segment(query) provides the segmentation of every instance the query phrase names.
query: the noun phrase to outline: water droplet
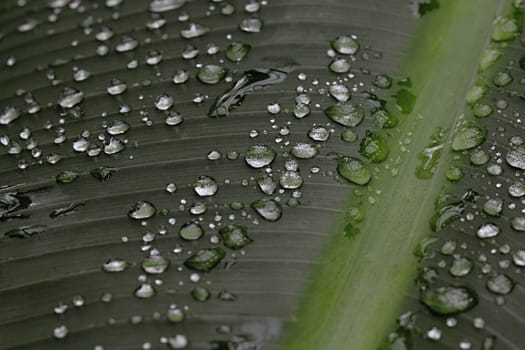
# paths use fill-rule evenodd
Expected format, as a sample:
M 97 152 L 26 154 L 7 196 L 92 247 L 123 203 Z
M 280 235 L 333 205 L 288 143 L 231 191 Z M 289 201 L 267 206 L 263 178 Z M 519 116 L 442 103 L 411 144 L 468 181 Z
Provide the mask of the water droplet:
M 452 150 L 457 151 L 467 150 L 478 146 L 484 142 L 486 137 L 486 130 L 482 127 L 472 122 L 459 126 L 453 138 L 452 143 Z
M 7 125 L 11 123 L 11 122 L 19 117 L 19 113 L 17 109 L 15 107 L 11 106 L 6 106 L 1 110 L 0 115 L 0 125 Z
M 492 198 L 490 199 L 489 199 L 484 203 L 483 208 L 484 212 L 489 215 L 495 217 L 500 216 L 503 208 L 503 200 L 499 198 Z
M 514 283 L 509 277 L 504 274 L 497 274 L 488 278 L 486 285 L 488 290 L 496 294 L 501 295 L 506 295 L 510 293 L 514 287 Z
M 348 101 L 351 97 L 351 95 L 350 91 L 345 85 L 339 84 L 334 84 L 329 86 L 329 94 L 335 99 L 339 102 L 344 102 Z
M 218 185 L 215 179 L 209 176 L 203 175 L 198 178 L 192 185 L 195 192 L 198 196 L 202 197 L 211 196 L 215 195 L 218 190 Z
M 330 64 L 329 65 L 329 70 L 335 73 L 346 73 L 350 70 L 351 66 L 350 62 L 343 58 L 338 58 L 333 60 L 332 60 Z
M 116 170 L 116 169 L 108 167 L 102 166 L 91 170 L 90 173 L 94 178 L 102 182 L 104 182 L 109 181 L 114 172 L 115 174 Z
M 316 147 L 310 144 L 306 143 L 297 143 L 297 144 L 293 146 L 290 152 L 290 154 L 297 158 L 302 159 L 309 159 L 314 157 L 317 155 L 317 151 Z
M 180 33 L 183 38 L 188 39 L 195 38 L 203 35 L 209 32 L 209 28 L 203 25 L 195 23 L 190 23 L 187 28 L 180 31 Z
M 34 235 L 37 234 L 41 233 L 45 231 L 46 227 L 42 225 L 31 225 L 29 226 L 24 226 L 17 228 L 12 229 L 4 233 L 4 237 L 5 236 L 9 238 L 29 238 Z
M 239 62 L 245 58 L 245 57 L 249 52 L 251 48 L 251 45 L 239 42 L 234 42 L 229 45 L 228 46 L 226 50 L 226 56 L 230 61 L 235 62 Z
M 322 126 L 314 126 L 313 128 L 308 131 L 308 135 L 312 140 L 322 142 L 326 142 L 330 136 L 330 131 L 324 127 Z
M 123 35 L 119 40 L 115 46 L 115 51 L 119 53 L 121 53 L 128 52 L 133 50 L 137 47 L 139 43 L 138 40 L 133 37 L 129 35 Z
M 296 171 L 286 171 L 281 175 L 280 180 L 279 182 L 282 188 L 287 189 L 296 189 L 302 186 L 303 182 L 303 180 L 300 174 Z
M 179 236 L 185 240 L 197 240 L 203 236 L 204 235 L 204 231 L 202 227 L 198 224 L 191 222 L 185 224 L 180 228 L 179 232 Z
M 360 159 L 351 157 L 339 157 L 338 162 L 337 171 L 339 175 L 350 182 L 360 185 L 366 185 L 370 181 L 371 177 L 371 173 L 368 167 Z
M 227 73 L 227 71 L 224 67 L 217 65 L 210 64 L 202 67 L 197 74 L 197 78 L 202 82 L 206 84 L 210 84 L 211 85 L 216 84 L 223 80 Z
M 478 102 L 480 100 L 485 96 L 489 89 L 490 88 L 486 85 L 481 83 L 478 83 L 472 86 L 471 86 L 467 92 L 466 99 L 466 103 L 471 106 Z
M 499 42 L 502 41 L 506 41 L 514 39 L 519 33 L 521 26 L 520 21 L 516 17 L 512 16 L 498 16 L 494 22 L 493 32 L 491 37 L 493 41 Z
M 168 309 L 167 316 L 168 321 L 172 323 L 179 323 L 183 321 L 185 317 L 184 311 L 180 308 L 175 306 L 173 306 Z
M 338 52 L 338 53 L 348 55 L 354 55 L 359 49 L 360 45 L 358 41 L 350 36 L 345 35 L 337 37 L 335 40 L 334 39 L 331 43 L 332 48 Z
M 522 169 L 520 170 L 525 170 L 525 147 L 521 146 L 518 147 L 509 151 L 506 156 L 506 160 L 509 165 L 515 168 Z
M 188 0 L 151 0 L 149 8 L 151 12 L 158 13 L 166 12 L 169 11 L 182 7 L 187 1 Z
M 210 291 L 206 288 L 201 286 L 196 286 L 198 287 L 193 288 L 191 292 L 191 296 L 192 296 L 194 300 L 196 300 L 200 302 L 204 302 L 210 299 L 211 295 Z
M 167 115 L 165 121 L 166 125 L 171 126 L 175 126 L 180 124 L 183 122 L 183 118 L 181 114 L 177 112 L 173 111 L 170 111 Z
M 477 233 L 476 233 L 479 238 L 484 239 L 496 237 L 500 233 L 500 229 L 496 224 L 492 223 L 485 223 L 478 228 Z
M 159 255 L 151 255 L 151 256 L 147 258 L 142 261 L 142 268 L 146 273 L 151 274 L 160 274 L 164 272 L 169 266 L 170 264 L 170 260 L 166 258 Z
M 154 296 L 156 292 L 154 288 L 151 284 L 147 283 L 143 283 L 135 290 L 134 294 L 137 298 L 142 299 L 146 299 L 150 298 Z
M 515 265 L 521 267 L 525 266 L 525 251 L 524 249 L 520 249 L 513 253 L 513 261 Z
M 124 82 L 118 79 L 114 78 L 110 82 L 109 86 L 107 87 L 107 91 L 109 95 L 114 96 L 122 94 L 123 92 L 127 90 L 127 84 Z
M 520 182 L 516 182 L 512 184 L 511 184 L 508 189 L 508 192 L 511 197 L 518 198 L 524 196 L 525 196 L 525 183 Z
M 165 111 L 169 109 L 173 106 L 174 101 L 173 97 L 170 96 L 164 93 L 160 94 L 156 98 L 154 103 L 156 108 L 161 111 Z
M 57 104 L 63 108 L 71 109 L 72 108 L 81 102 L 82 102 L 84 95 L 82 91 L 69 87 L 64 87 L 58 99 L 58 100 Z
M 472 110 L 475 116 L 479 118 L 483 118 L 489 116 L 493 111 L 492 107 L 489 106 L 489 105 L 481 103 L 477 103 L 473 105 Z
M 55 178 L 57 183 L 70 183 L 76 180 L 80 175 L 81 174 L 75 171 L 70 171 L 66 170 L 58 174 Z
M 132 206 L 128 212 L 128 216 L 133 219 L 138 220 L 142 220 L 147 219 L 151 217 L 156 214 L 156 209 L 154 205 L 151 203 L 147 201 L 138 201 Z
M 177 84 L 182 84 L 189 80 L 190 74 L 189 76 L 189 72 L 183 69 L 179 69 L 174 73 L 173 78 L 172 80 L 174 84 L 179 85 Z
M 359 106 L 355 106 L 348 102 L 342 102 L 331 106 L 324 110 L 325 115 L 332 120 L 337 123 L 347 127 L 354 127 L 360 124 L 364 117 L 364 110 Z
M 465 257 L 459 257 L 454 259 L 450 268 L 449 271 L 451 275 L 456 277 L 460 277 L 468 275 L 471 271 L 473 267 L 473 264 L 471 260 Z
M 104 153 L 108 155 L 110 155 L 118 153 L 124 150 L 125 149 L 125 145 L 121 140 L 117 138 L 111 137 L 108 141 L 104 146 Z
M 240 24 L 239 27 L 242 31 L 250 33 L 260 33 L 263 27 L 263 22 L 261 19 L 255 18 L 246 18 L 248 19 L 243 19 Z
M 277 221 L 281 218 L 282 214 L 282 208 L 280 204 L 274 200 L 265 198 L 266 199 L 261 199 L 256 201 L 251 204 L 251 207 L 264 219 L 271 222 Z
M 459 181 L 462 177 L 463 179 L 464 174 L 462 170 L 459 168 L 454 166 L 450 166 L 447 170 L 447 179 L 450 181 L 454 181 L 452 182 Z
M 510 219 L 511 225 L 512 228 L 517 231 L 521 232 L 525 232 L 525 217 L 515 217 Z
M 367 130 L 365 136 L 361 141 L 360 146 L 359 153 L 373 162 L 377 163 L 381 162 L 386 159 L 389 153 L 389 148 L 387 142 L 380 134 L 372 132 Z
M 262 192 L 269 195 L 273 194 L 276 190 L 277 189 L 277 185 L 276 181 L 274 181 L 272 177 L 268 176 L 262 176 L 264 177 L 260 177 L 257 181 L 258 186 Z
M 349 128 L 345 128 L 341 133 L 341 139 L 346 142 L 354 142 L 358 139 L 358 135 L 354 130 Z
M 247 229 L 244 225 L 232 224 L 219 229 L 219 234 L 221 237 L 225 246 L 228 248 L 235 250 L 242 248 L 253 241 L 247 234 Z
M 53 329 L 53 336 L 57 339 L 63 339 L 68 335 L 69 331 L 69 329 L 64 325 L 59 325 Z
M 436 289 L 428 288 L 421 292 L 421 301 L 432 311 L 441 315 L 448 315 L 466 311 L 473 308 L 477 303 L 477 296 L 475 292 L 465 287 L 440 287 Z
M 220 248 L 208 248 L 204 249 L 201 249 L 184 261 L 184 265 L 189 269 L 198 271 L 207 272 L 211 270 L 219 264 L 221 260 L 225 257 L 225 252 Z
M 392 78 L 391 78 L 388 76 L 383 74 L 380 74 L 376 75 L 374 80 L 373 82 L 374 86 L 375 86 L 382 89 L 387 89 L 391 87 L 392 83 Z
M 493 82 L 495 86 L 499 87 L 503 87 L 508 85 L 513 81 L 513 77 L 511 76 L 509 72 L 497 72 L 493 79 Z
M 275 158 L 277 154 L 274 150 L 265 145 L 260 144 L 258 145 L 253 145 L 246 151 L 245 156 L 245 160 L 247 164 L 253 168 L 261 168 L 267 166 L 271 164 Z
M 117 272 L 121 272 L 125 270 L 129 265 L 125 260 L 121 259 L 111 259 L 102 265 L 102 270 L 105 272 L 112 272 L 110 273 Z
M 168 345 L 169 345 L 171 349 L 184 349 L 188 346 L 189 342 L 186 336 L 181 334 L 178 334 L 173 337 L 169 337 L 168 340 Z

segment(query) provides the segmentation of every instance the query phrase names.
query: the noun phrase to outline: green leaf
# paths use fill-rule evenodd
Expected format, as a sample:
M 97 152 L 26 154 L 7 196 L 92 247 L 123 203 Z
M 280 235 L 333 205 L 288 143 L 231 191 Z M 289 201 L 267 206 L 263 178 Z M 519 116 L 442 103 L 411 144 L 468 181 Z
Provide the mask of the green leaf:
M 523 132 L 523 91 L 522 2 L 518 0 L 267 1 L 217 1 L 153 0 L 148 3 L 128 0 L 86 1 L 55 0 L 32 2 L 10 0 L 0 5 L 0 82 L 0 282 L 0 349 L 357 349 L 520 349 L 523 342 L 523 302 L 525 159 Z

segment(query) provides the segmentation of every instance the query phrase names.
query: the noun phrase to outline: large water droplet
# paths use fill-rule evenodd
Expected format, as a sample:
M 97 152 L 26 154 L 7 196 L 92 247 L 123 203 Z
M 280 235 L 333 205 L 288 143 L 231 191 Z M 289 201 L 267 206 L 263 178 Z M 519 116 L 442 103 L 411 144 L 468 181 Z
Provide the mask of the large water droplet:
M 335 104 L 329 107 L 324 110 L 325 115 L 332 120 L 337 123 L 347 127 L 354 127 L 360 124 L 364 117 L 364 110 L 360 106 L 356 106 L 348 102 L 343 102 Z
M 195 23 L 190 23 L 187 28 L 180 31 L 180 33 L 183 38 L 188 39 L 195 38 L 203 35 L 209 32 L 209 28 L 203 25 Z
M 128 213 L 128 216 L 133 219 L 138 220 L 142 220 L 147 219 L 151 217 L 156 214 L 156 209 L 154 205 L 151 203 L 147 201 L 138 201 L 131 207 Z
M 168 344 L 171 349 L 184 349 L 188 346 L 189 342 L 186 336 L 182 334 L 178 334 L 173 337 L 169 337 L 168 340 Z
M 223 80 L 227 73 L 227 71 L 224 67 L 217 65 L 210 64 L 202 67 L 197 74 L 197 78 L 202 82 L 206 84 L 210 84 L 211 85 L 216 84 Z
M 215 195 L 218 190 L 218 185 L 215 179 L 209 176 L 203 175 L 205 176 L 200 176 L 192 185 L 195 192 L 198 196 L 202 197 L 211 196 Z
M 510 293 L 514 287 L 514 282 L 509 277 L 504 274 L 497 274 L 488 278 L 486 285 L 488 290 L 496 294 L 502 295 L 506 295 Z
M 258 33 L 262 30 L 263 26 L 263 22 L 261 19 L 257 18 L 246 18 L 248 19 L 243 19 L 240 24 L 239 27 L 242 31 L 250 33 Z
M 135 290 L 134 294 L 137 298 L 142 299 L 147 299 L 152 297 L 155 295 L 156 291 L 152 285 L 148 283 L 143 283 Z
M 259 144 L 261 145 L 254 145 L 249 148 L 245 154 L 245 160 L 247 164 L 253 168 L 261 168 L 267 166 L 271 164 L 275 158 L 277 154 L 274 150 L 265 145 Z
M 105 145 L 104 143 L 104 153 L 108 155 L 110 155 L 118 153 L 124 150 L 125 148 L 125 144 L 119 138 L 111 137 Z
M 63 108 L 68 108 L 68 109 L 72 108 L 78 104 L 83 100 L 84 95 L 82 91 L 70 87 L 67 87 L 63 88 L 62 92 L 58 99 L 57 103 Z
M 461 126 L 457 130 L 452 141 L 452 150 L 458 151 L 467 150 L 478 146 L 484 142 L 486 137 L 486 130 L 482 127 L 472 122 Z
M 510 218 L 511 226 L 512 228 L 517 231 L 521 232 L 525 232 L 525 217 L 521 216 L 523 217 L 515 217 L 511 219 Z
M 247 229 L 245 226 L 236 224 L 231 224 L 225 227 L 224 227 L 219 230 L 219 234 L 223 241 L 225 246 L 231 249 L 235 250 L 240 249 L 246 245 L 252 242 L 252 240 L 247 234 Z
M 476 233 L 478 237 L 484 239 L 496 237 L 500 233 L 500 229 L 499 228 L 496 224 L 492 223 L 485 223 L 478 228 L 477 233 Z
M 226 56 L 230 61 L 235 62 L 240 62 L 249 52 L 251 48 L 251 45 L 239 42 L 234 42 L 229 45 L 228 46 L 226 50 Z
M 200 238 L 204 235 L 204 231 L 202 227 L 198 224 L 191 222 L 185 224 L 180 228 L 179 232 L 179 236 L 185 240 L 196 240 Z
M 345 35 L 337 37 L 335 40 L 331 41 L 331 45 L 338 53 L 348 55 L 354 55 L 359 49 L 360 45 L 358 41 L 352 37 L 350 36 Z
M 452 276 L 459 277 L 465 276 L 469 274 L 473 267 L 473 264 L 471 260 L 465 257 L 459 257 L 454 259 L 449 271 Z
M 297 143 L 297 144 L 293 146 L 290 152 L 290 154 L 297 158 L 302 159 L 308 159 L 312 158 L 317 155 L 317 148 L 314 146 L 310 144 L 306 143 Z
M 359 153 L 373 162 L 377 163 L 381 162 L 386 159 L 389 153 L 389 149 L 387 141 L 379 134 L 371 132 L 367 130 L 365 137 L 361 140 L 360 146 Z
M 300 174 L 296 171 L 285 171 L 281 176 L 279 182 L 282 188 L 287 189 L 296 189 L 302 186 L 303 182 L 303 180 Z
M 349 181 L 356 184 L 361 185 L 366 185 L 370 181 L 371 177 L 371 173 L 369 169 L 364 162 L 357 158 L 349 157 L 338 157 L 338 163 L 337 170 L 340 176 Z
M 111 259 L 102 265 L 102 270 L 106 272 L 112 272 L 110 273 L 117 272 L 121 272 L 125 270 L 129 265 L 125 260 L 121 259 Z
M 261 199 L 256 201 L 251 204 L 251 207 L 264 219 L 268 221 L 272 222 L 276 221 L 280 219 L 282 215 L 282 208 L 280 204 L 274 200 L 265 198 L 266 199 Z
M 428 288 L 421 292 L 421 301 L 432 311 L 441 315 L 448 315 L 466 311 L 474 307 L 477 303 L 477 296 L 474 291 L 464 287 L 441 287 L 436 289 Z
M 268 176 L 262 176 L 264 177 L 260 177 L 257 181 L 257 183 L 259 187 L 262 192 L 269 195 L 273 194 L 276 190 L 277 188 L 277 184 L 275 180 L 272 177 Z
M 63 339 L 68 335 L 69 331 L 69 329 L 64 325 L 59 325 L 53 329 L 53 336 L 57 339 Z
M 169 266 L 170 264 L 170 260 L 166 258 L 159 255 L 151 255 L 151 256 L 143 260 L 141 265 L 143 270 L 147 273 L 150 274 L 160 274 L 164 272 Z
M 206 248 L 198 251 L 187 259 L 185 260 L 184 265 L 189 269 L 198 271 L 207 272 L 211 270 L 219 264 L 221 260 L 225 257 L 225 253 L 223 249 L 219 248 Z
M 509 165 L 516 168 L 523 170 L 525 170 L 525 147 L 521 146 L 518 147 L 509 151 L 506 156 L 506 160 Z
M 7 125 L 11 123 L 11 122 L 19 117 L 19 113 L 17 109 L 15 107 L 11 106 L 5 106 L 0 113 L 0 125 Z
M 161 111 L 165 111 L 169 109 L 173 106 L 174 101 L 173 97 L 170 96 L 164 93 L 160 94 L 156 98 L 154 103 L 156 108 Z

